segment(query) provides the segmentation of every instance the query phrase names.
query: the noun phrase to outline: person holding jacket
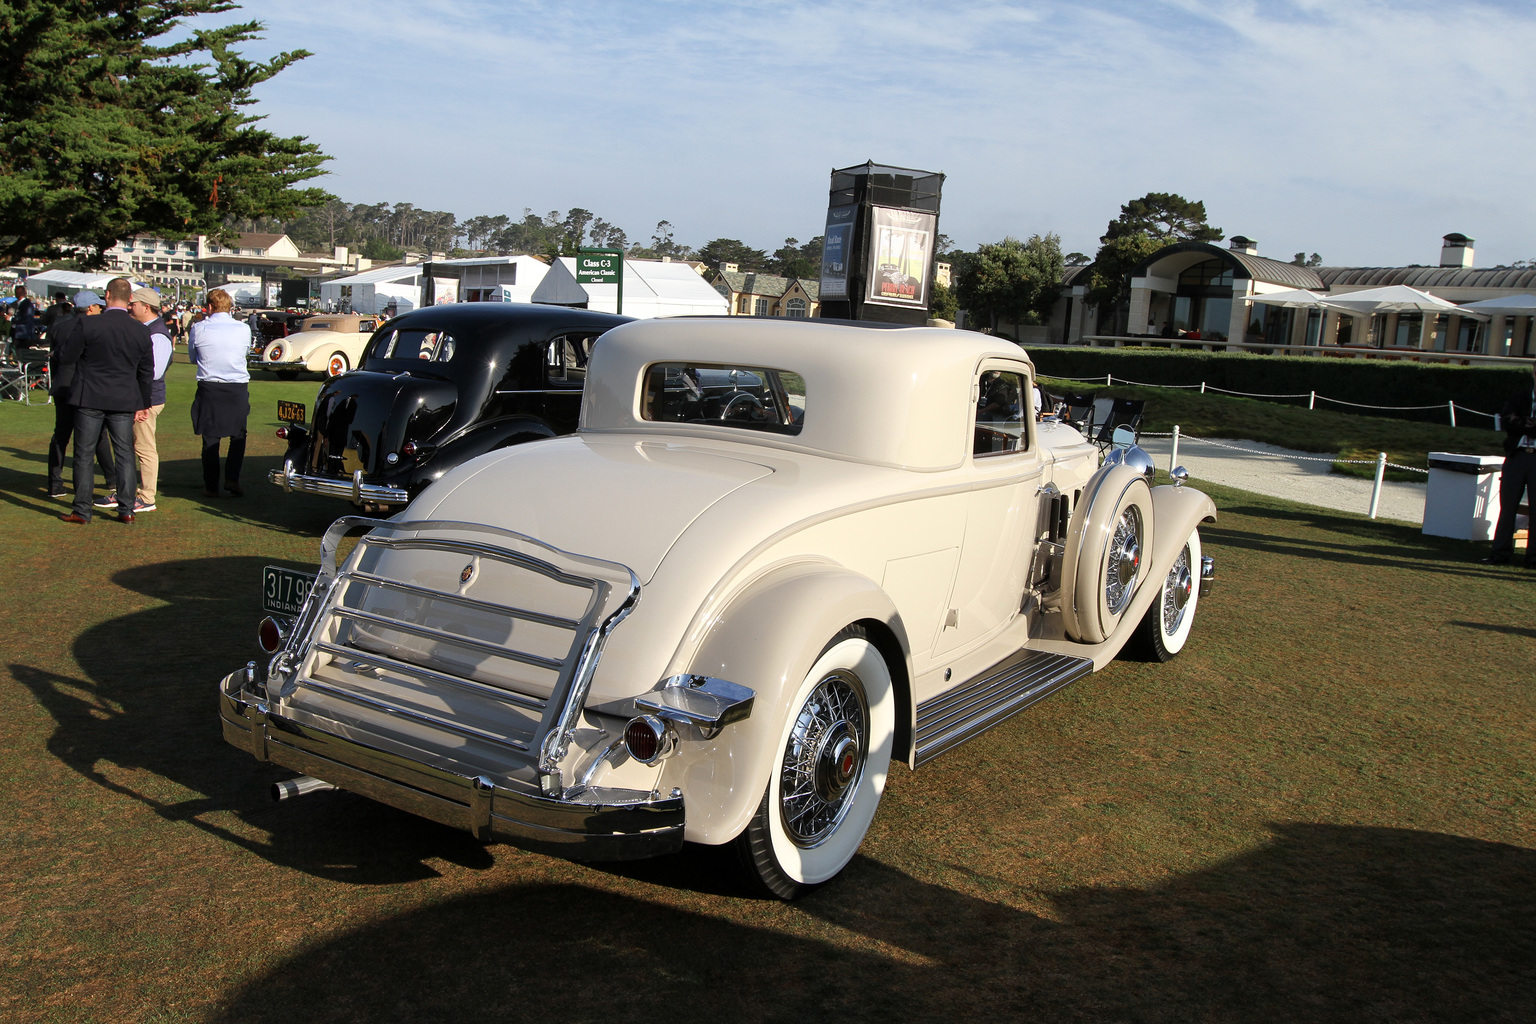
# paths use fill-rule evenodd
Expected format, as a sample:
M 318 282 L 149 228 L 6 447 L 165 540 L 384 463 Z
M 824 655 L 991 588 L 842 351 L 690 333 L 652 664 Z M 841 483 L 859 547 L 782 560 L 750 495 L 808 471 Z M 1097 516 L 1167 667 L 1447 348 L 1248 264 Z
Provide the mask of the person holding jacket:
M 1512 561 L 1514 550 L 1513 542 L 1518 508 L 1523 496 L 1532 512 L 1536 512 L 1536 362 L 1532 362 L 1532 382 L 1511 396 L 1501 412 L 1501 424 L 1507 433 L 1504 443 L 1505 459 L 1500 478 L 1500 514 L 1496 524 L 1492 552 L 1481 561 L 1487 564 L 1506 564 Z M 1525 568 L 1536 568 L 1536 546 L 1528 537 L 1524 560 Z
M 230 438 L 223 476 L 225 490 L 235 498 L 244 495 L 239 480 L 246 442 L 246 426 L 249 410 L 247 355 L 251 347 L 251 328 L 232 317 L 233 301 L 228 291 L 214 288 L 208 298 L 210 316 L 192 325 L 188 343 L 188 359 L 197 366 L 197 387 L 191 411 L 194 430 L 202 439 L 202 465 L 206 497 L 220 497 L 219 446 L 222 438 Z

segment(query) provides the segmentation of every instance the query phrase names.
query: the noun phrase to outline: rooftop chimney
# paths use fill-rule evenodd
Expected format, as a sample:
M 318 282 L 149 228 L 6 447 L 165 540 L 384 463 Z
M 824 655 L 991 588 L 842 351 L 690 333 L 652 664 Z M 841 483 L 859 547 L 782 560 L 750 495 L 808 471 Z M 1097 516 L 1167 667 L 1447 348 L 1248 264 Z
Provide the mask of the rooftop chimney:
M 1472 268 L 1474 264 L 1474 240 L 1459 233 L 1452 233 L 1443 237 L 1443 242 L 1440 260 L 1440 267 Z
M 1243 236 L 1232 236 L 1229 240 L 1229 249 L 1251 255 L 1257 255 L 1257 241 Z
M 720 272 L 731 273 L 738 272 L 739 268 L 739 264 L 735 262 L 720 262 L 719 266 Z

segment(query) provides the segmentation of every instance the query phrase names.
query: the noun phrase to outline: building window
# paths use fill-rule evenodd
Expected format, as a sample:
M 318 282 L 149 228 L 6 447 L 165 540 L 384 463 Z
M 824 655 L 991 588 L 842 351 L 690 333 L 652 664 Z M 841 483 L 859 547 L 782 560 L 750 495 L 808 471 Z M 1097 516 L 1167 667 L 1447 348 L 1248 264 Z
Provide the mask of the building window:
M 754 313 L 759 316 L 767 316 L 769 313 L 769 299 L 760 297 L 755 300 Z
M 807 303 L 803 298 L 795 297 L 789 299 L 786 304 L 787 316 L 794 318 L 807 318 Z
M 738 297 L 737 312 L 741 315 L 749 314 L 751 298 L 749 295 L 743 294 Z

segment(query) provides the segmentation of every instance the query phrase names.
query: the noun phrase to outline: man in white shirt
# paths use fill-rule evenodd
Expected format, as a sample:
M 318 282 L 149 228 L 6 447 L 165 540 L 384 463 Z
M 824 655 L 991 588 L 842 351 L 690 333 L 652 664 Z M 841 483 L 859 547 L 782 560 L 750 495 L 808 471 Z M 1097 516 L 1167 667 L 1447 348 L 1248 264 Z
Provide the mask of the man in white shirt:
M 192 326 L 188 341 L 188 359 L 197 365 L 197 389 L 191 411 L 194 430 L 202 439 L 202 463 L 206 497 L 219 497 L 219 441 L 226 436 L 230 439 L 223 477 L 225 490 L 233 497 L 244 495 L 239 480 L 246 442 L 246 423 L 249 411 L 247 356 L 252 342 L 250 327 L 232 318 L 233 300 L 227 291 L 215 288 L 209 294 L 210 315 Z

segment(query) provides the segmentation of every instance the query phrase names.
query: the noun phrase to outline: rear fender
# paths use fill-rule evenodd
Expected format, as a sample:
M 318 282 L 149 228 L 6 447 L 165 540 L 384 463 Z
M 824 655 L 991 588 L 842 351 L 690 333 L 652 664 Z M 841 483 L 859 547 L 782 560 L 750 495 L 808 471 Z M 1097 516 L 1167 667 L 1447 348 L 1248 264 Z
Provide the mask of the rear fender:
M 873 581 L 833 565 L 798 563 L 771 571 L 736 597 L 709 628 L 700 646 L 681 671 L 724 678 L 755 690 L 751 717 L 727 727 L 713 740 L 681 743 L 678 754 L 664 762 L 661 788 L 681 787 L 687 801 L 686 839 L 713 845 L 729 841 L 742 831 L 757 807 L 779 756 L 777 745 L 790 711 L 785 705 L 832 638 L 850 624 L 862 624 L 889 666 L 897 699 L 897 752 L 910 750 L 912 721 L 910 647 L 898 612 L 882 590 Z
M 437 480 L 450 470 L 469 460 L 492 451 L 518 444 L 555 437 L 556 433 L 549 424 L 535 417 L 520 416 L 486 423 L 475 424 L 438 447 L 426 461 L 421 464 L 411 476 L 410 490 L 414 492 L 427 484 Z

